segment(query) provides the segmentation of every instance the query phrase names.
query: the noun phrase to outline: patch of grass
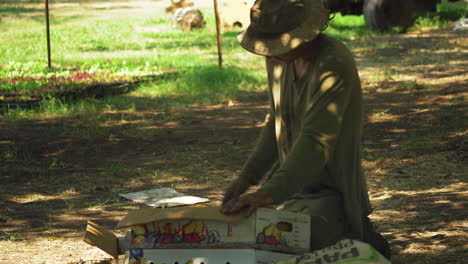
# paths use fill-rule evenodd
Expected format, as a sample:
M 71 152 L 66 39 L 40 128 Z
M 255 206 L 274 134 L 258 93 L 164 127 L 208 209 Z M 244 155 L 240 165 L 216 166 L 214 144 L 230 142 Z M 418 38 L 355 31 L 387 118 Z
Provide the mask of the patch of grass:
M 384 117 L 389 115 L 388 111 L 391 109 L 387 109 L 382 111 L 378 110 L 375 110 L 372 114 L 373 116 L 380 117 Z
M 460 129 L 466 128 L 465 112 L 458 109 L 456 105 L 454 106 L 450 106 L 440 109 L 437 113 L 435 124 L 436 126 L 443 127 L 461 128 Z
M 399 77 L 400 73 L 396 72 L 393 70 L 383 70 L 379 69 L 372 72 L 372 74 L 366 77 L 366 80 L 370 82 L 385 82 L 391 80 L 393 80 Z
M 16 145 L 14 144 L 10 144 L 5 147 L 1 147 L 5 150 L 2 150 L 2 152 L 0 152 L 0 160 L 4 160 L 9 161 L 16 159 L 16 158 L 18 155 L 18 150 Z
M 97 138 L 101 138 L 107 135 L 107 130 L 106 128 L 102 128 L 97 124 L 87 124 L 80 127 L 76 126 L 68 127 L 64 127 L 64 128 L 61 134 L 70 138 L 73 139 L 92 140 Z
M 456 104 L 464 103 L 468 102 L 468 98 L 462 96 L 458 96 L 458 97 L 451 98 L 450 101 L 451 103 Z
M 446 1 L 442 1 L 437 7 L 437 12 L 443 19 L 452 20 L 457 20 L 461 18 L 466 18 L 468 15 L 468 3 L 465 1 L 460 1 L 453 3 L 451 3 Z
M 171 81 L 163 82 L 155 82 L 142 85 L 134 94 L 136 97 L 147 97 L 152 98 L 157 101 L 158 105 L 167 105 L 171 106 L 178 105 L 216 103 L 222 102 L 234 97 L 238 96 L 243 92 L 260 91 L 266 87 L 261 78 L 241 69 L 229 67 L 224 69 L 223 71 L 219 71 L 216 66 L 208 66 L 206 67 L 194 67 L 181 72 L 177 78 Z
M 214 26 L 214 18 L 211 12 L 203 12 L 207 24 L 206 28 L 191 32 L 183 32 L 171 24 L 171 18 L 168 14 L 158 17 L 146 15 L 138 16 L 121 16 L 117 22 L 108 11 L 88 8 L 85 16 L 76 14 L 78 10 L 63 8 L 54 10 L 52 18 L 52 37 L 53 69 L 49 70 L 45 64 L 46 53 L 43 22 L 26 14 L 35 10 L 17 6 L 13 9 L 3 8 L 4 12 L 0 26 L 0 48 L 0 98 L 5 91 L 24 92 L 24 99 L 28 99 L 28 93 L 44 92 L 50 89 L 77 89 L 82 85 L 119 80 L 130 81 L 139 76 L 160 74 L 166 72 L 176 72 L 177 74 L 156 80 L 143 82 L 140 87 L 131 93 L 123 96 L 114 96 L 103 99 L 91 99 L 72 101 L 50 97 L 33 109 L 6 109 L 3 116 L 10 125 L 19 120 L 58 118 L 76 118 L 88 124 L 96 126 L 95 130 L 86 131 L 76 127 L 67 132 L 74 137 L 88 138 L 95 134 L 99 135 L 106 131 L 98 126 L 110 118 L 103 115 L 104 112 L 115 111 L 133 112 L 140 109 L 156 109 L 163 110 L 182 105 L 198 105 L 224 102 L 231 98 L 241 96 L 247 92 L 258 92 L 264 90 L 266 86 L 263 58 L 248 53 L 239 46 L 236 39 L 237 32 L 223 32 L 223 52 L 225 69 L 221 72 L 217 68 L 217 53 Z M 389 43 L 371 43 L 364 37 L 379 34 L 366 28 L 363 16 L 344 16 L 338 13 L 330 23 L 325 33 L 350 43 L 354 49 L 380 49 L 388 47 Z M 380 81 L 392 77 L 389 72 L 370 77 Z M 418 84 L 407 83 L 400 89 L 414 89 Z M 120 116 L 122 122 L 126 121 L 124 116 Z M 441 6 L 438 12 L 445 12 Z M 77 76 L 70 80 L 69 76 Z M 147 132 L 140 130 L 143 135 Z
M 216 48 L 215 37 L 212 30 L 214 23 L 209 15 L 205 16 L 208 24 L 206 28 L 192 32 L 182 32 L 171 24 L 169 16 L 157 19 L 150 17 L 121 17 L 118 21 L 101 16 L 102 11 L 85 18 L 81 16 L 74 20 L 64 23 L 60 22 L 61 17 L 67 17 L 66 14 L 61 14 L 57 11 L 56 15 L 51 20 L 54 24 L 51 35 L 53 59 L 53 66 L 58 69 L 64 68 L 93 69 L 97 71 L 104 71 L 112 73 L 139 71 L 145 71 L 149 73 L 169 67 L 184 67 L 216 62 Z M 31 25 L 29 19 L 23 18 L 10 23 L 0 24 L 0 36 L 4 41 L 0 45 L 0 64 L 7 64 L 11 62 L 20 63 L 45 61 L 45 43 L 43 33 L 43 25 Z M 230 44 L 236 41 L 235 36 L 225 35 L 224 44 L 236 51 L 242 51 L 238 45 L 234 46 Z M 229 56 L 231 49 L 224 49 L 224 55 Z M 2 30 L 9 28 L 18 28 L 14 31 Z
M 415 29 L 419 29 L 428 27 L 433 28 L 442 28 L 448 26 L 449 21 L 443 19 L 439 16 L 432 14 L 426 14 L 428 15 L 418 17 L 413 27 Z
M 324 33 L 329 35 L 340 40 L 352 40 L 366 36 L 376 35 L 377 33 L 367 28 L 365 24 L 364 16 L 348 15 L 344 16 L 339 13 L 336 13 L 331 21 L 330 21 L 328 26 Z
M 3 240 L 13 242 L 22 241 L 26 240 L 26 236 L 24 233 L 18 232 L 11 232 L 1 231 L 0 236 Z
M 421 89 L 422 86 L 415 81 L 404 81 L 402 84 L 401 90 L 407 90 L 411 91 L 412 90 L 417 90 Z
M 456 3 L 449 3 L 444 1 L 437 6 L 437 12 L 430 12 L 420 15 L 417 19 L 412 29 L 431 28 L 442 28 L 447 27 L 450 22 L 463 18 L 466 18 L 468 15 L 468 3 L 460 1 Z
M 397 91 L 409 91 L 424 90 L 428 90 L 433 91 L 437 89 L 437 86 L 431 85 L 426 85 L 418 83 L 417 81 L 412 80 L 410 81 L 404 81 L 398 86 Z
M 29 4 L 39 4 L 43 3 L 43 0 L 2 0 L 2 4 L 8 6 L 12 5 L 15 7 L 24 5 Z M 73 3 L 78 1 L 76 0 L 60 0 L 60 2 L 65 3 Z M 96 2 L 96 0 L 79 0 L 80 3 L 92 2 Z M 122 2 L 125 1 L 129 1 L 127 0 L 121 0 Z
M 401 142 L 404 147 L 409 151 L 413 152 L 418 153 L 425 151 L 426 151 L 432 148 L 432 145 L 430 141 L 426 136 L 416 135 L 409 135 L 405 137 L 404 137 Z
M 29 109 L 15 108 L 11 108 L 5 107 L 2 112 L 5 120 L 11 122 L 22 120 L 33 119 L 39 118 L 44 119 L 60 117 L 71 117 L 83 120 L 93 121 L 98 119 L 100 114 L 97 108 L 98 106 L 97 101 L 92 99 L 88 100 L 85 99 L 76 101 L 68 101 L 51 97 L 39 103 L 38 107 Z
M 137 177 L 133 177 L 132 182 L 137 184 L 152 185 L 158 185 L 165 181 L 171 181 L 171 179 L 178 179 L 181 177 L 179 176 L 174 174 L 174 173 L 163 170 L 157 169 L 151 171 L 145 172 L 144 171 L 141 175 Z
M 107 199 L 103 201 L 100 201 L 92 205 L 90 205 L 88 209 L 91 210 L 101 210 L 105 205 L 110 204 L 108 203 L 112 201 L 112 199 Z
M 4 15 L 19 14 L 24 13 L 39 12 L 43 12 L 43 9 L 35 8 L 16 7 L 10 6 L 3 6 L 3 8 L 0 4 L 0 14 Z
M 263 67 L 263 58 L 249 54 L 239 47 L 236 38 L 237 32 L 223 32 L 224 70 L 220 72 L 217 68 L 217 53 L 214 29 L 214 18 L 211 12 L 206 12 L 205 19 L 208 27 L 192 32 L 182 32 L 170 23 L 171 17 L 166 15 L 162 17 L 144 16 L 139 17 L 123 16 L 117 21 L 109 17 L 105 10 L 88 10 L 86 17 L 73 15 L 76 10 L 58 8 L 52 17 L 52 70 L 47 69 L 45 61 L 46 53 L 43 23 L 39 23 L 27 16 L 15 16 L 16 12 L 22 13 L 21 9 L 16 8 L 14 12 L 7 11 L 0 24 L 0 54 L 0 100 L 5 99 L 4 94 L 9 93 L 21 94 L 16 98 L 26 100 L 40 96 L 55 96 L 48 91 L 72 91 L 94 83 L 111 82 L 117 80 L 130 81 L 137 77 L 148 75 L 156 75 L 166 72 L 179 72 L 177 78 L 166 78 L 162 80 L 146 82 L 132 94 L 125 96 L 115 96 L 101 100 L 90 99 L 73 101 L 50 97 L 34 109 L 3 109 L 5 119 L 10 123 L 20 120 L 63 117 L 79 118 L 99 120 L 99 112 L 110 110 L 133 111 L 137 108 L 165 108 L 175 105 L 217 103 L 240 94 L 244 91 L 258 91 L 265 88 L 265 75 Z
M 122 162 L 120 161 L 115 161 L 106 169 L 102 172 L 106 175 L 113 176 L 122 176 L 125 172 L 125 168 Z

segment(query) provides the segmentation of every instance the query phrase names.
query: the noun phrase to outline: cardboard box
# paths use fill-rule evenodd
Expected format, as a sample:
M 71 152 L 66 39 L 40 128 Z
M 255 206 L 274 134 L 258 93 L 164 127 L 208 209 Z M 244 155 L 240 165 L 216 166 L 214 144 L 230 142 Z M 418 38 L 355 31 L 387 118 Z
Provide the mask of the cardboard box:
M 165 209 L 157 208 L 144 209 L 132 211 L 118 224 L 117 228 L 125 228 L 130 227 L 131 231 L 130 248 L 148 249 L 161 248 L 186 248 L 190 249 L 197 248 L 252 248 L 292 253 L 306 252 L 310 247 L 310 215 L 265 208 L 260 208 L 249 218 L 226 216 L 218 212 L 220 207 L 178 207 Z
M 188 263 L 193 264 L 266 264 L 275 263 L 279 261 L 285 261 L 295 257 L 295 255 L 282 253 L 251 249 L 131 249 L 127 255 L 126 264 L 144 264 L 148 263 L 159 264 L 184 264 Z
M 310 242 L 310 216 L 308 215 L 265 208 L 261 208 L 248 218 L 240 216 L 227 216 L 219 213 L 219 207 L 178 207 L 165 209 L 151 208 L 132 211 L 118 224 L 117 228 L 131 228 L 125 237 L 118 237 L 111 232 L 90 221 L 88 223 L 84 241 L 101 249 L 117 259 L 119 255 L 127 254 L 127 262 L 135 264 L 146 263 L 141 261 L 149 258 L 164 261 L 155 263 L 180 263 L 207 264 L 207 261 L 197 261 L 204 258 L 211 263 L 226 263 L 261 264 L 287 259 L 293 254 L 300 254 L 309 250 Z M 167 261 L 170 256 L 178 256 L 189 259 L 193 262 Z M 217 262 L 222 258 L 227 262 Z
M 276 264 L 340 264 L 344 263 L 365 264 L 391 264 L 391 262 L 384 257 L 374 248 L 370 245 L 360 241 L 348 239 L 344 239 L 339 241 L 333 245 L 308 253 L 301 255 L 300 259 L 296 259 L 292 258 L 287 261 L 281 261 Z

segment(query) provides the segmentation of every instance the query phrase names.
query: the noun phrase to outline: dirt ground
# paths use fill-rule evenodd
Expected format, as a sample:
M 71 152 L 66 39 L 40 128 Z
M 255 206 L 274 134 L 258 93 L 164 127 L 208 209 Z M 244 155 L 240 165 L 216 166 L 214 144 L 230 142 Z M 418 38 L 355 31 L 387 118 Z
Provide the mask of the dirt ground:
M 232 100 L 230 104 L 169 110 L 141 109 L 126 114 L 127 122 L 102 124 L 106 133 L 98 134 L 79 119 L 53 119 L 18 122 L 13 126 L 0 115 L 0 148 L 11 150 L 13 157 L 0 157 L 0 263 L 110 263 L 108 256 L 82 242 L 86 221 L 93 220 L 110 229 L 131 209 L 140 208 L 137 204 L 119 198 L 118 193 L 162 187 L 172 187 L 181 192 L 198 195 L 218 201 L 222 198 L 222 190 L 238 172 L 254 143 L 267 108 L 267 97 L 265 93 L 246 95 Z M 354 49 L 363 84 L 366 118 L 364 125 L 363 161 L 374 211 L 371 218 L 382 233 L 390 242 L 393 252 L 392 263 L 465 263 L 468 258 L 467 162 L 466 123 L 468 86 L 468 32 L 455 32 L 448 29 L 416 32 L 397 35 L 372 37 L 368 42 L 375 43 L 375 47 L 367 49 Z M 122 113 L 104 112 L 110 117 L 120 118 Z M 65 132 L 79 130 L 81 137 Z M 87 129 L 92 136 L 82 136 Z M 139 134 L 134 131 L 148 131 Z

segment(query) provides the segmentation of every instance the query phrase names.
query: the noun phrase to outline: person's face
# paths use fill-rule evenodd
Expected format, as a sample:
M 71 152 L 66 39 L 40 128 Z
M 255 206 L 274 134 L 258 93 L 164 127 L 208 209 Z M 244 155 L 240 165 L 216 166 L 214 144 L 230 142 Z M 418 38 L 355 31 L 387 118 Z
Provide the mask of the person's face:
M 284 54 L 275 56 L 270 56 L 270 58 L 279 63 L 287 64 L 293 61 L 302 56 L 304 56 L 307 54 L 307 50 L 308 46 L 312 43 L 307 42 L 309 43 L 304 43 L 296 48 Z
M 270 58 L 275 61 L 279 63 L 286 64 L 290 63 L 290 62 L 295 60 L 298 57 L 296 56 L 292 56 L 291 53 L 286 53 L 286 54 L 275 56 L 271 56 Z

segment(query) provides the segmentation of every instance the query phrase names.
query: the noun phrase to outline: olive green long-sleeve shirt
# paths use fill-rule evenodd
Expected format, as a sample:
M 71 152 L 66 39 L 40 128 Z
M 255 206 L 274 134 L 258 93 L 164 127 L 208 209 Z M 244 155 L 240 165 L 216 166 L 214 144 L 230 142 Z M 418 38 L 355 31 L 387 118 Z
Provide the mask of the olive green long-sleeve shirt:
M 360 151 L 362 128 L 362 94 L 360 81 L 352 54 L 341 42 L 325 35 L 319 35 L 310 51 L 310 63 L 304 76 L 297 80 L 294 71 L 294 63 L 280 64 L 267 57 L 266 63 L 269 85 L 271 107 L 270 112 L 255 149 L 244 166 L 241 175 L 248 178 L 251 184 L 258 184 L 269 170 L 271 173 L 261 188 L 272 196 L 275 202 L 282 202 L 297 194 L 310 194 L 326 189 L 340 193 L 343 200 L 346 236 L 362 239 L 362 219 L 371 212 L 365 179 L 362 172 Z M 275 163 L 280 165 L 275 169 L 271 170 Z

